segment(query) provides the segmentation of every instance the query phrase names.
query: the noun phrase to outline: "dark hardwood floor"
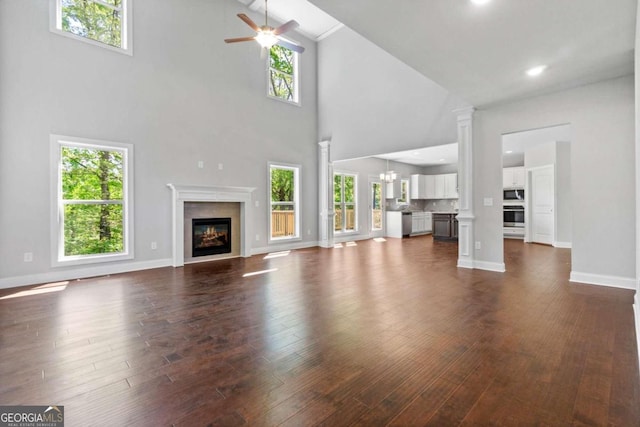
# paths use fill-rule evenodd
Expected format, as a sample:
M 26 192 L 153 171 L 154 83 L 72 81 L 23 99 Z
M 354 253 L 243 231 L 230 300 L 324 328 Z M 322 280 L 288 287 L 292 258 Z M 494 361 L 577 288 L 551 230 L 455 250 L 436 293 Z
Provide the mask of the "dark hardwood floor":
M 632 308 L 633 291 L 569 283 L 570 250 L 505 241 L 506 274 L 456 268 L 456 245 L 426 236 L 384 242 L 365 241 L 339 249 L 308 249 L 269 259 L 257 256 L 75 281 L 40 295 L 16 296 L 22 289 L 0 290 L 0 404 L 65 405 L 66 426 L 87 425 L 193 425 L 455 426 L 603 425 L 640 426 L 640 384 Z M 244 273 L 273 270 L 246 278 Z

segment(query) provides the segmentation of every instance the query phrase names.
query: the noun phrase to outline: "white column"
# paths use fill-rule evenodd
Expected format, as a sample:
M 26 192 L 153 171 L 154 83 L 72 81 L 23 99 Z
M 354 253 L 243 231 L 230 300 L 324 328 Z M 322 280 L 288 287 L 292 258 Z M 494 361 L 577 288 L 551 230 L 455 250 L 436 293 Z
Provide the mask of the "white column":
M 459 150 L 458 157 L 458 176 L 459 210 L 457 217 L 459 229 L 458 230 L 458 240 L 459 256 L 457 266 L 465 268 L 474 268 L 474 244 L 473 246 L 474 232 L 473 187 L 473 140 L 472 129 L 474 108 L 473 107 L 453 111 L 457 116 L 457 129 Z
M 318 143 L 320 148 L 319 163 L 319 243 L 321 247 L 329 248 L 333 246 L 334 230 L 333 225 L 334 213 L 332 201 L 332 178 L 333 174 L 332 169 L 332 165 L 330 162 L 330 141 L 322 141 Z

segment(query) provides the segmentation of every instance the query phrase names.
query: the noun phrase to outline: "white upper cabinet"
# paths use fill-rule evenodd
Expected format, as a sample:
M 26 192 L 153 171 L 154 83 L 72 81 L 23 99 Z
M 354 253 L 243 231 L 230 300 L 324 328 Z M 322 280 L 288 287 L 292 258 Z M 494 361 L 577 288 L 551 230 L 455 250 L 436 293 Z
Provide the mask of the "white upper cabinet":
M 503 168 L 503 188 L 524 188 L 525 184 L 525 176 L 526 176 L 524 167 L 513 167 L 509 168 Z
M 434 199 L 436 194 L 435 187 L 435 176 L 433 175 L 423 175 L 425 184 L 424 187 L 424 198 L 427 199 Z
M 424 185 L 424 175 L 415 174 L 410 176 L 410 198 L 414 200 L 417 199 L 423 199 Z
M 451 174 L 429 175 L 419 175 L 417 174 L 411 175 L 411 185 L 410 189 L 411 199 L 453 199 L 458 198 L 457 173 Z
M 401 180 L 402 179 L 398 178 L 393 181 L 388 183 L 386 183 L 386 187 L 385 198 L 388 199 L 400 198 L 401 196 Z
M 444 175 L 445 187 L 444 193 L 444 198 L 451 199 L 458 198 L 458 194 L 457 173 L 449 174 Z
M 437 199 L 441 199 L 445 198 L 445 175 L 435 175 L 435 193 L 434 198 Z

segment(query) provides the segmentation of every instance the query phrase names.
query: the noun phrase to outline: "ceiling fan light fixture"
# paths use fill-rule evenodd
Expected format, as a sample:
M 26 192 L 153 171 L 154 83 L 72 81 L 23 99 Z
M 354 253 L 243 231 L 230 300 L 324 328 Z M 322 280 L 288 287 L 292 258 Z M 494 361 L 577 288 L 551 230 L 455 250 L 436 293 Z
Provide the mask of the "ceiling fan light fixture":
M 260 30 L 254 39 L 264 48 L 268 48 L 269 49 L 278 42 L 278 38 L 274 35 L 272 30 Z
M 541 74 L 546 70 L 547 66 L 545 65 L 541 65 L 528 69 L 526 72 L 527 75 L 531 77 L 535 77 L 540 75 Z

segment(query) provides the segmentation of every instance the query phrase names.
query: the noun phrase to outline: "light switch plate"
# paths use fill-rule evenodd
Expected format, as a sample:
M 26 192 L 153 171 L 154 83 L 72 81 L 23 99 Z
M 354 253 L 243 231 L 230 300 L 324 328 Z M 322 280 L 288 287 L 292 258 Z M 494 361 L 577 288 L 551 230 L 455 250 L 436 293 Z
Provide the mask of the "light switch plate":
M 484 198 L 484 206 L 493 206 L 493 198 Z

